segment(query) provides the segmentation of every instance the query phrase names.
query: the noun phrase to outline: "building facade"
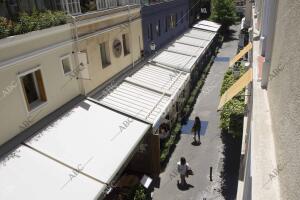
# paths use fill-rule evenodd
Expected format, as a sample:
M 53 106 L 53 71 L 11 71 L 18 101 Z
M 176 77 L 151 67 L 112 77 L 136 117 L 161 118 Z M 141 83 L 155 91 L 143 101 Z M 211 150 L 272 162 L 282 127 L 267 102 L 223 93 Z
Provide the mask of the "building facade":
M 116 6 L 109 9 L 78 15 L 75 17 L 70 17 L 70 23 L 24 34 L 8 37 L 0 40 L 0 110 L 1 129 L 0 140 L 1 148 L 5 148 L 3 144 L 9 141 L 47 115 L 53 112 L 74 98 L 80 95 L 85 95 L 112 78 L 133 66 L 141 57 L 141 52 L 143 49 L 143 39 L 139 4 L 129 6 Z
M 253 84 L 248 89 L 252 96 L 249 100 L 247 105 L 249 110 L 247 118 L 244 122 L 245 127 L 243 149 L 240 172 L 240 181 L 238 191 L 238 199 L 287 199 L 294 200 L 299 199 L 300 195 L 299 189 L 300 165 L 300 156 L 299 139 L 300 127 L 299 123 L 300 117 L 299 113 L 300 97 L 300 85 L 299 78 L 300 74 L 299 65 L 300 61 L 299 57 L 300 53 L 299 42 L 300 44 L 298 29 L 300 25 L 299 14 L 300 5 L 298 1 L 293 0 L 281 1 L 274 1 L 263 0 L 259 1 L 255 1 L 255 7 L 253 10 L 252 27 L 249 31 L 253 33 L 253 66 L 254 70 L 253 79 Z
M 188 28 L 189 16 L 188 12 L 189 6 L 188 1 L 184 0 L 174 0 L 172 1 L 148 1 L 143 4 L 141 14 L 142 12 L 143 39 L 144 37 L 144 51 L 145 55 L 150 55 L 152 50 L 151 49 L 151 44 L 154 45 L 156 50 L 160 48 L 184 32 Z
M 39 1 L 33 0 L 5 0 L 0 2 L 0 16 L 4 16 L 6 17 L 13 18 L 21 12 L 32 12 L 36 10 L 60 10 L 64 11 L 69 14 L 78 15 L 92 11 L 102 10 L 119 7 L 120 6 L 124 6 L 132 4 L 140 4 L 140 0 L 37 0 Z
M 196 23 L 201 20 L 206 19 L 210 16 L 211 12 L 211 0 L 189 0 L 189 9 L 190 7 L 189 16 L 189 22 L 190 26 L 194 25 Z

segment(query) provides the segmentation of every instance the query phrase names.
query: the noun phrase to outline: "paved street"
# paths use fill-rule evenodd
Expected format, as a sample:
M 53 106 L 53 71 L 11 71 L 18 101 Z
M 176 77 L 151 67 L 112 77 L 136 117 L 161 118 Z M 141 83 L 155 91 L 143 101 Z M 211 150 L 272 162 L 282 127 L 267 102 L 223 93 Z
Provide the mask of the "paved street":
M 238 43 L 238 31 L 234 35 L 234 39 L 228 42 L 224 42 L 211 69 L 201 93 L 200 93 L 189 120 L 194 120 L 195 116 L 200 116 L 201 120 L 203 124 L 202 128 L 205 132 L 201 136 L 201 140 L 202 144 L 199 147 L 192 144 L 193 138 L 191 134 L 183 133 L 180 140 L 177 145 L 164 172 L 160 176 L 160 187 L 154 189 L 153 200 L 201 200 L 205 197 L 207 199 L 224 199 L 219 192 L 221 182 L 219 177 L 222 167 L 222 157 L 223 145 L 220 137 L 219 120 L 219 113 L 216 112 L 219 101 L 219 93 L 224 74 L 228 66 L 229 57 L 231 58 L 235 55 Z M 194 172 L 194 175 L 187 178 L 187 182 L 189 185 L 189 189 L 182 189 L 177 186 L 177 182 L 180 178 L 177 174 L 177 163 L 181 156 L 184 156 Z M 209 181 L 209 167 L 213 167 L 213 181 Z M 238 30 L 239 26 L 235 26 L 231 29 Z

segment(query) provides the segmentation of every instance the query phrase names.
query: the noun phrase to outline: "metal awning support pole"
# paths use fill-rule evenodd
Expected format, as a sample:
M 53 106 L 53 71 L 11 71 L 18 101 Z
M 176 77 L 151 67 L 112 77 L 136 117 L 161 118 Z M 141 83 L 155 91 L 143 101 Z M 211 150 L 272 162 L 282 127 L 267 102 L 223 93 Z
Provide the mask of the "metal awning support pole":
M 132 68 L 136 67 L 135 66 L 135 63 L 133 53 L 134 53 L 133 48 L 133 37 L 131 28 L 131 24 L 132 20 L 131 19 L 131 14 L 130 9 L 131 9 L 129 5 L 129 1 L 127 5 L 128 11 L 128 18 L 129 28 L 128 26 L 129 30 L 129 32 L 131 39 L 130 37 L 131 41 L 131 52 L 132 64 Z

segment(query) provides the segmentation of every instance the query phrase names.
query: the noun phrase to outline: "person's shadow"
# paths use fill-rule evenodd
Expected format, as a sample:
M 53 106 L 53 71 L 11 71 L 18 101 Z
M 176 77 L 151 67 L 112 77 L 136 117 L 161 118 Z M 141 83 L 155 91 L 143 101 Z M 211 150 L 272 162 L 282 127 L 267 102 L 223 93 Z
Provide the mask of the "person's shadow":
M 193 141 L 191 144 L 194 146 L 200 146 L 201 143 L 197 141 Z
M 178 182 L 180 181 L 177 181 L 177 188 L 182 191 L 185 191 L 191 189 L 189 188 L 194 188 L 194 186 L 190 184 L 186 183 L 188 184 L 183 185 Z
M 189 120 L 183 127 L 182 125 L 181 134 L 193 134 L 192 132 L 192 128 L 194 124 L 194 120 Z M 203 136 L 205 135 L 208 125 L 208 121 L 202 121 L 201 119 L 201 128 L 200 135 Z

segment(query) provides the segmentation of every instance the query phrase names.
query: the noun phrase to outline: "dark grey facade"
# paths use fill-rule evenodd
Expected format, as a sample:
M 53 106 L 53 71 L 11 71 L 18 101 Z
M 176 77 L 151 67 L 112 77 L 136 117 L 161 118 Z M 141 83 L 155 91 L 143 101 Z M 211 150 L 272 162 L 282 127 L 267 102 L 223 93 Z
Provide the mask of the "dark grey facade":
M 189 20 L 189 2 L 186 0 L 175 0 L 166 2 L 162 1 L 148 1 L 143 5 L 142 10 L 142 23 L 143 31 L 144 47 L 144 51 L 145 55 L 150 55 L 151 51 L 150 46 L 152 42 L 155 44 L 156 50 L 160 48 L 183 33 L 188 28 Z
M 191 26 L 197 22 L 201 20 L 209 18 L 209 17 L 211 13 L 211 0 L 189 0 L 189 6 L 190 10 L 189 15 L 189 22 L 190 26 Z

